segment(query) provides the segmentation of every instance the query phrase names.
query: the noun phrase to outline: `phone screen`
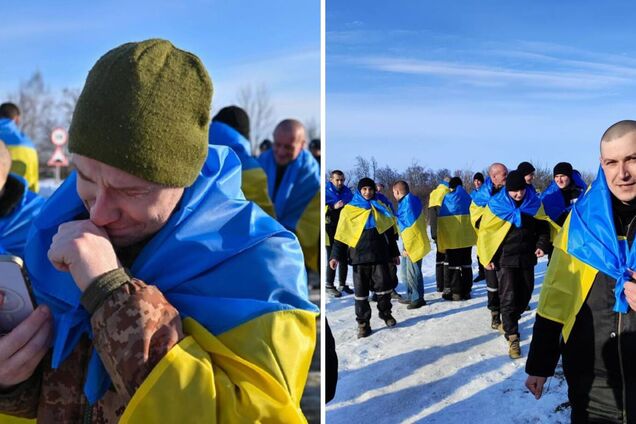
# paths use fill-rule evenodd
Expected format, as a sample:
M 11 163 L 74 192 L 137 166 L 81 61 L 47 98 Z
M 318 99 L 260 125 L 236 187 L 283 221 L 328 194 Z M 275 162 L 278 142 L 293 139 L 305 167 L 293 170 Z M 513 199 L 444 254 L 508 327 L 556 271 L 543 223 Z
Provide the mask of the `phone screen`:
M 23 271 L 22 260 L 18 257 L 6 255 L 0 255 L 0 290 L 4 295 L 4 300 L 0 308 L 0 333 L 5 334 L 9 332 L 30 315 L 34 309 L 34 305 L 30 293 L 27 281 Z

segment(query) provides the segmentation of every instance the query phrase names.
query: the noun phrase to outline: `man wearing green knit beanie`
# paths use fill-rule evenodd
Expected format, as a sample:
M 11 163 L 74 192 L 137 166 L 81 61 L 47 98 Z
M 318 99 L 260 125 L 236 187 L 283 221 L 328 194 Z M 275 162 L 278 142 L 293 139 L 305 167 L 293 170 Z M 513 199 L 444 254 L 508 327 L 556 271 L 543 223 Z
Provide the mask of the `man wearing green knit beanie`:
M 196 409 L 198 422 L 304 421 L 299 404 L 315 343 L 315 307 L 307 300 L 306 281 L 301 250 L 296 238 L 247 199 L 240 190 L 240 160 L 228 147 L 207 145 L 213 83 L 198 57 L 158 38 L 121 45 L 103 55 L 92 68 L 77 103 L 69 131 L 69 147 L 76 170 L 52 196 L 34 221 L 24 255 L 38 308 L 0 341 L 0 412 L 47 422 L 184 422 Z M 278 263 L 286 263 L 284 279 L 275 271 Z M 288 344 L 307 347 L 289 353 Z

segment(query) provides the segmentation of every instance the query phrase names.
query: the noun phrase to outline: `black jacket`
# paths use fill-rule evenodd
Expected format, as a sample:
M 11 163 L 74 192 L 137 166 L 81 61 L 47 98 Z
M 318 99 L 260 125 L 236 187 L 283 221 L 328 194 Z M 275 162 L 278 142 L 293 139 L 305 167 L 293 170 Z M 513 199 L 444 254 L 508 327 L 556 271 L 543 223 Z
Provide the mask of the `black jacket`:
M 348 261 L 351 265 L 387 263 L 395 257 L 399 257 L 400 255 L 396 240 L 397 240 L 396 233 L 392 228 L 380 235 L 375 227 L 363 230 L 362 234 L 355 248 L 352 248 L 337 240 L 334 242 L 330 259 L 336 259 L 341 262 Z
M 325 228 L 326 234 L 329 238 L 330 243 L 333 244 L 335 235 L 341 212 L 343 208 L 335 209 L 331 206 L 327 206 L 327 210 L 325 218 Z
M 493 262 L 498 268 L 505 267 L 531 267 L 537 264 L 537 260 L 535 253 L 538 247 L 547 253 L 550 246 L 550 241 L 549 224 L 545 221 L 537 219 L 529 215 L 521 213 L 522 227 L 518 228 L 512 225 L 493 258 Z
M 636 312 L 630 308 L 628 314 L 613 313 L 615 280 L 600 271 L 596 276 L 585 302 L 578 313 L 567 344 L 561 340 L 562 325 L 537 314 L 533 332 L 533 336 L 526 366 L 526 371 L 529 375 L 544 376 L 552 376 L 561 354 L 564 372 L 568 384 L 570 401 L 574 410 L 587 414 L 591 413 L 610 422 L 621 422 L 625 410 L 628 423 L 636 423 Z M 631 246 L 636 232 L 636 208 L 615 204 L 614 222 L 618 233 L 627 237 Z

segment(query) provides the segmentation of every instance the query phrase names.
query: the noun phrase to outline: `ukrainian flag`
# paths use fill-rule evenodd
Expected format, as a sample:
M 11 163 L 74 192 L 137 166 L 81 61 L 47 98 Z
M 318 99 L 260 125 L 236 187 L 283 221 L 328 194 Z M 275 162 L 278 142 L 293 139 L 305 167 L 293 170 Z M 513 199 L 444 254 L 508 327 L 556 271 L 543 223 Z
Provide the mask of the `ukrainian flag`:
M 0 118 L 0 140 L 4 142 L 11 154 L 12 160 L 11 172 L 21 176 L 27 180 L 29 190 L 37 193 L 39 190 L 38 154 L 34 144 L 31 139 L 18 128 L 14 121 L 8 118 Z
M 429 194 L 429 201 L 428 206 L 429 208 L 441 206 L 444 196 L 450 191 L 449 186 L 449 182 L 443 181 Z
M 382 234 L 395 225 L 395 219 L 393 214 L 389 208 L 382 202 L 377 199 L 377 193 L 372 200 L 366 200 L 359 191 L 355 191 L 352 201 L 346 205 L 342 210 L 334 238 L 339 241 L 353 248 L 357 246 L 359 240 L 362 234 L 365 229 L 377 228 L 377 231 Z
M 412 262 L 416 262 L 423 258 L 431 250 L 427 232 L 427 224 L 421 201 L 411 193 L 407 193 L 398 203 L 397 220 L 397 224 L 402 237 L 404 246 Z
M 482 185 L 479 190 L 473 191 L 471 194 L 472 201 L 470 207 L 470 217 L 472 226 L 477 230 L 476 224 L 482 216 L 485 207 L 492 196 L 491 194 L 494 189 L 494 185 L 488 176 L 485 181 Z
M 224 123 L 216 121 L 212 121 L 209 130 L 209 143 L 215 145 L 227 146 L 231 148 L 241 161 L 242 173 L 241 189 L 247 199 L 256 203 L 270 216 L 275 217 L 274 207 L 268 193 L 267 176 L 258 162 L 250 153 L 250 145 L 248 140 L 232 127 Z
M 566 205 L 560 190 L 554 179 L 546 190 L 541 195 L 541 200 L 544 206 L 546 213 L 557 226 L 556 221 L 565 211 L 569 211 L 571 209 L 571 205 Z M 573 171 L 572 180 L 576 187 L 579 187 L 583 193 L 587 190 L 587 185 L 582 178 L 578 171 Z
M 320 218 L 321 210 L 319 164 L 307 150 L 303 149 L 300 154 L 295 160 L 288 164 L 275 196 L 274 195 L 277 167 L 272 149 L 261 154 L 258 159 L 264 170 L 268 180 L 268 192 L 274 203 L 277 220 L 286 228 L 296 234 L 303 250 L 306 265 L 310 270 L 318 271 L 320 231 Z
M 597 176 L 587 192 L 573 205 L 571 211 L 554 243 L 555 249 L 546 275 L 541 293 L 538 310 L 541 315 L 564 325 L 563 336 L 566 341 L 574 324 L 576 317 L 588 294 L 596 275 L 600 271 L 616 280 L 614 312 L 626 313 L 630 310 L 624 292 L 624 283 L 631 279 L 631 270 L 636 269 L 636 245 L 629 246 L 624 237 L 618 238 L 614 223 L 611 196 L 602 168 L 599 167 Z
M 350 188 L 344 185 L 339 191 L 331 181 L 326 181 L 325 194 L 326 201 L 325 210 L 326 215 L 329 207 L 333 207 L 333 205 L 339 201 L 343 201 L 345 205 L 350 202 L 353 197 L 353 194 Z M 330 246 L 330 237 L 325 237 L 326 246 Z
M 518 228 L 522 226 L 521 215 L 523 213 L 539 219 L 547 219 L 540 200 L 536 193 L 527 189 L 521 205 L 517 206 L 506 190 L 502 189 L 490 199 L 484 209 L 478 233 L 477 246 L 477 254 L 483 266 L 487 266 L 492 260 L 499 247 L 510 229 L 513 225 Z
M 469 247 L 475 245 L 477 237 L 474 229 L 471 224 L 470 213 L 471 198 L 461 185 L 454 190 L 447 194 L 443 199 L 437 220 L 437 242 L 438 250 L 443 252 L 449 249 L 456 249 Z
M 177 422 L 195 411 L 200 422 L 305 422 L 299 406 L 315 342 L 315 319 L 318 309 L 308 300 L 306 276 L 301 249 L 295 236 L 251 202 L 245 200 L 240 190 L 240 161 L 228 147 L 210 146 L 207 160 L 197 180 L 185 190 L 179 206 L 159 232 L 144 247 L 131 267 L 131 275 L 159 288 L 173 306 L 180 312 L 186 337 L 159 362 L 130 401 L 120 422 Z M 80 303 L 81 293 L 68 273 L 55 271 L 45 254 L 59 225 L 87 212 L 76 191 L 76 174 L 72 174 L 47 202 L 34 224 L 26 249 L 26 262 L 37 301 L 48 305 L 53 312 L 55 328 L 52 364 L 54 368 L 67 358 L 83 334 L 92 335 L 90 316 Z M 110 386 L 110 379 L 97 353 L 93 352 L 84 391 L 91 404 L 99 400 Z

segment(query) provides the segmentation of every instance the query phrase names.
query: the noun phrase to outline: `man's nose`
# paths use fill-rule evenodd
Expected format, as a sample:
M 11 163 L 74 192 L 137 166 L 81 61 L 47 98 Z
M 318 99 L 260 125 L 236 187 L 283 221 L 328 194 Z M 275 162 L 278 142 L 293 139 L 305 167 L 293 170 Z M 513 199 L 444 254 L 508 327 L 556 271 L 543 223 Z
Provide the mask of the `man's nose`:
M 109 194 L 107 189 L 98 189 L 95 201 L 90 209 L 90 220 L 96 225 L 102 227 L 118 220 L 120 216 L 120 213 L 118 208 Z

